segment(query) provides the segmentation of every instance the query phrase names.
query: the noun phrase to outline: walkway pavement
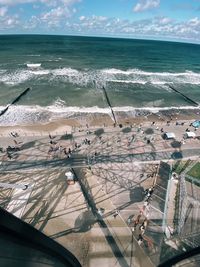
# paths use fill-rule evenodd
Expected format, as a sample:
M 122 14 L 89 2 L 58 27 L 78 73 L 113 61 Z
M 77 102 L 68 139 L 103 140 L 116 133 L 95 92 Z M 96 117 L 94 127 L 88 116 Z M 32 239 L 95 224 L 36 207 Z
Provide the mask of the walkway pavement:
M 97 217 L 99 221 L 99 224 L 106 236 L 110 236 L 107 240 L 115 256 L 117 265 L 116 266 L 149 266 L 154 266 L 148 257 L 141 248 L 138 244 L 130 229 L 125 222 L 119 213 L 116 217 L 116 208 L 111 201 L 107 196 L 104 191 L 102 186 L 91 172 L 86 170 L 76 170 L 76 174 L 79 176 L 79 180 L 83 187 L 84 192 L 87 196 L 86 197 L 87 201 L 93 212 Z
M 1 153 L 0 178 L 1 182 L 18 183 L 23 183 L 30 179 L 30 183 L 34 185 L 30 194 L 11 190 L 3 190 L 0 200 L 3 207 L 10 209 L 10 211 L 60 243 L 75 254 L 83 266 L 88 267 L 117 266 L 121 267 L 154 266 L 138 244 L 124 220 L 129 212 L 138 212 L 141 200 L 136 200 L 132 207 L 135 191 L 148 188 L 151 180 L 149 175 L 154 171 L 148 166 L 144 166 L 144 162 L 154 163 L 164 159 L 169 160 L 200 156 L 200 145 L 199 140 L 189 140 L 180 147 L 172 147 L 172 141 L 162 141 L 160 131 L 153 126 L 154 138 L 151 144 L 147 144 L 146 134 L 139 132 L 132 128 L 130 132 L 124 133 L 124 129 L 114 128 L 106 128 L 100 139 L 94 132 L 86 135 L 80 132 L 74 132 L 74 140 L 65 140 L 61 135 L 53 139 L 57 141 L 55 153 L 48 153 L 51 146 L 48 136 L 18 138 L 23 142 L 21 150 L 13 153 L 11 160 L 7 157 L 5 152 Z M 85 179 L 81 173 L 80 180 L 80 187 L 78 183 L 73 186 L 68 186 L 64 174 L 70 167 L 80 169 L 91 166 L 99 171 L 102 179 L 101 184 L 96 176 L 87 171 Z M 75 141 L 81 146 L 68 158 L 58 149 L 62 146 L 68 148 L 73 146 Z M 5 149 L 8 145 L 13 146 L 13 138 L 6 138 L 0 137 L 1 146 Z M 178 141 L 185 130 L 185 126 L 175 128 Z M 144 177 L 137 171 L 137 167 L 142 161 Z M 119 204 L 123 207 L 118 214 L 114 216 Z M 172 132 L 174 124 L 173 126 L 162 126 Z M 91 140 L 90 145 L 85 143 L 86 138 Z M 102 168 L 106 163 L 109 168 Z M 97 152 L 97 156 L 93 155 Z

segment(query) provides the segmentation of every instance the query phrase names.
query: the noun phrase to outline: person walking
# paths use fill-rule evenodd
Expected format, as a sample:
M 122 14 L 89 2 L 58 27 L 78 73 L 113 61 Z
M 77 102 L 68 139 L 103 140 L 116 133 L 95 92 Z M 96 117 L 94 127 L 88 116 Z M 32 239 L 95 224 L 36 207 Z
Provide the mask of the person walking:
M 116 220 L 117 215 L 118 217 L 119 211 L 120 210 L 116 210 L 113 216 Z

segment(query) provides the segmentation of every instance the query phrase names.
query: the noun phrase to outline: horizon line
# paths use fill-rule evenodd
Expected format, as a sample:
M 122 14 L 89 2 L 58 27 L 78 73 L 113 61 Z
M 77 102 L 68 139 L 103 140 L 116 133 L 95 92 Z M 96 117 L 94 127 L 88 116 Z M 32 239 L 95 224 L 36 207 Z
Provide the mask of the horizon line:
M 18 36 L 22 35 L 25 36 L 47 36 L 57 36 L 76 37 L 80 37 L 97 38 L 101 38 L 120 39 L 139 40 L 150 41 L 154 41 L 167 42 L 189 44 L 200 45 L 200 41 L 188 40 L 181 39 L 179 40 L 173 39 L 173 36 L 172 39 L 168 38 L 164 39 L 160 38 L 155 38 L 150 36 L 148 39 L 148 37 L 144 37 L 136 36 L 138 37 L 120 36 L 115 36 L 99 35 L 75 34 L 66 34 L 58 33 L 60 34 L 46 33 L 0 33 L 0 36 L 13 36 L 11 35 Z

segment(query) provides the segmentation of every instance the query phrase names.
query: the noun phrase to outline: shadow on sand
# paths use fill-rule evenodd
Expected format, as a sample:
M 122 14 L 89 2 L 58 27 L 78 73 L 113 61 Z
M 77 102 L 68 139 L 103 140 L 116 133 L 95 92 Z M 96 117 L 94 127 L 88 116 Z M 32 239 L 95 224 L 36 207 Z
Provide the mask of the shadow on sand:
M 171 142 L 171 146 L 174 148 L 180 148 L 181 146 L 181 142 L 174 140 L 175 141 Z
M 75 221 L 75 226 L 74 224 L 75 230 L 76 228 L 78 232 L 85 232 L 91 229 L 93 224 L 96 222 L 96 219 L 92 212 L 92 211 L 87 210 L 89 211 L 86 211 L 79 215 L 77 219 Z
M 144 188 L 140 186 L 136 187 L 131 190 L 130 191 L 130 198 L 131 202 L 142 202 L 144 199 Z

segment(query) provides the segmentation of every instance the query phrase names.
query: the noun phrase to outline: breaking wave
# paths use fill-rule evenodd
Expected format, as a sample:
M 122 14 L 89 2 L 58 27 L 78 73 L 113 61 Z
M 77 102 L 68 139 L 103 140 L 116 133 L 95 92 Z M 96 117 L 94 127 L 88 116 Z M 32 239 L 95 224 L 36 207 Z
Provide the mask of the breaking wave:
M 78 107 L 76 106 L 66 107 L 64 101 L 60 99 L 57 99 L 54 104 L 44 107 L 36 105 L 34 106 L 26 106 L 22 105 L 16 106 L 14 105 L 9 107 L 8 111 L 4 115 L 0 116 L 0 126 L 23 125 L 29 125 L 39 123 L 45 124 L 47 122 L 79 116 L 87 114 L 107 114 L 111 116 L 111 112 L 109 108 L 100 108 L 96 106 L 94 107 Z M 131 116 L 148 115 L 146 114 L 156 113 L 164 111 L 175 110 L 198 110 L 199 112 L 199 107 L 184 106 L 178 107 L 145 107 L 139 108 L 128 106 L 124 106 L 122 107 L 113 107 L 114 113 L 115 111 L 118 115 L 121 113 L 131 114 Z M 6 107 L 0 106 L 0 111 Z
M 47 81 L 54 81 L 58 80 L 62 82 L 66 82 L 80 86 L 86 86 L 90 85 L 94 86 L 99 87 L 105 86 L 110 83 L 131 84 L 149 84 L 158 85 L 174 83 L 184 84 L 199 85 L 200 83 L 200 73 L 189 71 L 179 73 L 161 72 L 148 72 L 137 69 L 133 69 L 123 70 L 111 68 L 111 69 L 90 70 L 86 69 L 80 70 L 71 68 L 67 68 L 47 69 L 40 67 L 34 69 L 28 68 L 19 69 L 11 72 L 4 70 L 0 70 L 0 82 L 9 85 L 14 85 L 18 84 L 34 79 L 43 78 Z

